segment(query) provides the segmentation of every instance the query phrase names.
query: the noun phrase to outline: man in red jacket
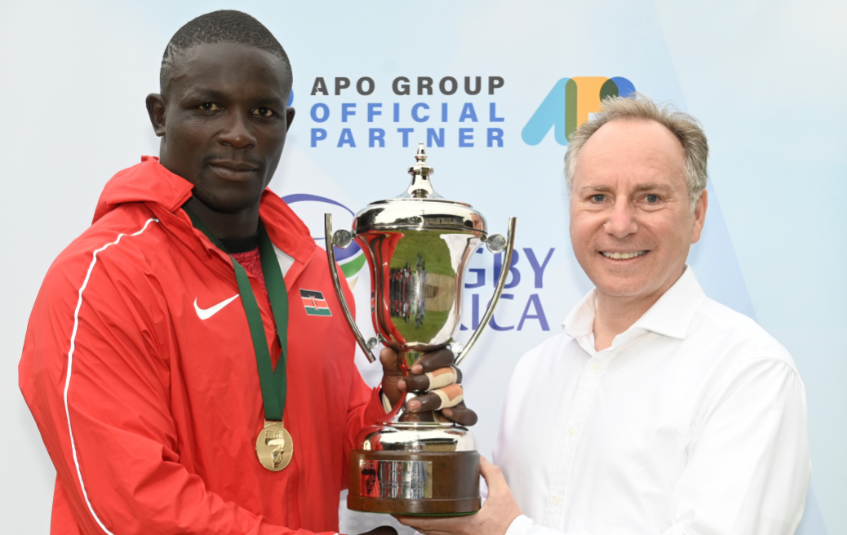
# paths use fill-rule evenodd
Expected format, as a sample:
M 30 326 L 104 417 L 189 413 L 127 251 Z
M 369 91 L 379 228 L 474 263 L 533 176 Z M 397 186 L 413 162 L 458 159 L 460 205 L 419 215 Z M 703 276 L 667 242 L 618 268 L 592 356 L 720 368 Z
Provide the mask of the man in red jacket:
M 381 389 L 368 389 L 353 363 L 354 341 L 337 302 L 323 252 L 317 248 L 305 225 L 267 186 L 277 166 L 295 110 L 286 106 L 291 86 L 291 69 L 282 47 L 261 23 L 240 12 L 210 12 L 186 24 L 170 41 L 162 64 L 161 93 L 149 95 L 146 102 L 156 134 L 162 138 L 159 160 L 150 157 L 116 175 L 105 185 L 91 226 L 61 254 L 49 269 L 32 312 L 20 367 L 20 385 L 57 471 L 51 532 L 67 534 L 166 534 L 175 533 L 238 534 L 336 533 L 338 498 L 344 484 L 348 454 L 361 427 L 387 419 L 382 396 L 397 408 L 407 383 L 416 389 L 428 382 L 422 373 L 450 365 L 452 356 L 446 351 L 429 355 L 412 378 L 403 379 L 392 351 L 382 355 L 384 378 Z M 473 424 L 476 416 L 461 405 L 444 412 L 460 423 Z M 441 399 L 434 392 L 409 403 L 420 410 L 436 408 Z M 302 293 L 324 297 L 320 313 L 303 305 Z M 460 385 L 446 386 L 449 399 L 460 397 Z

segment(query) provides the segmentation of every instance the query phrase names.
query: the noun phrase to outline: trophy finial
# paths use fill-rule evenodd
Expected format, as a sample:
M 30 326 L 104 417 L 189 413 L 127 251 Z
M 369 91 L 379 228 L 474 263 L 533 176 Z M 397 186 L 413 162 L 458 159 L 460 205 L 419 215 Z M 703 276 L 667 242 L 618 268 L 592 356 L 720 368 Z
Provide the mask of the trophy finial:
M 425 162 L 427 157 L 426 156 L 425 151 L 424 144 L 425 143 L 421 142 L 418 147 L 417 152 L 415 157 L 416 161 L 421 162 L 421 161 Z
M 414 166 L 410 167 L 408 172 L 412 175 L 412 180 L 405 194 L 413 198 L 442 198 L 434 190 L 431 185 L 430 176 L 434 173 L 434 169 L 430 166 L 426 164 L 427 156 L 425 152 L 424 143 L 419 143 L 415 157 L 416 163 Z

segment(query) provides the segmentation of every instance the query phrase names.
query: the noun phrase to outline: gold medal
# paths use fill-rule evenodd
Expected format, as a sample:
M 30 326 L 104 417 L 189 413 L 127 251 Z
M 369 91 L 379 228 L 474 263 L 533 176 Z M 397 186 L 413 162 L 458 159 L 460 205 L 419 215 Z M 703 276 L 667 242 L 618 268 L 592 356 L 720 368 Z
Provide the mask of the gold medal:
M 256 450 L 259 461 L 265 468 L 271 471 L 280 471 L 286 468 L 292 459 L 293 453 L 293 441 L 290 434 L 284 427 L 282 422 L 264 420 L 264 427 L 257 437 L 256 444 Z

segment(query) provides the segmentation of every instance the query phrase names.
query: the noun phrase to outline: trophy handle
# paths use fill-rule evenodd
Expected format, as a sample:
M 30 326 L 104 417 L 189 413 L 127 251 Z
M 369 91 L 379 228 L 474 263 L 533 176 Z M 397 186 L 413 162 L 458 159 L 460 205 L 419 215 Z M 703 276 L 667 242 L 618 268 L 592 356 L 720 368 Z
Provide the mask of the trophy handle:
M 493 296 L 479 325 L 456 359 L 456 365 L 459 365 L 476 342 L 483 330 L 488 324 L 492 316 L 507 281 L 511 266 L 511 261 L 514 249 L 516 218 L 512 216 L 508 223 L 508 231 L 506 239 L 506 246 L 504 250 L 504 258 L 503 267 Z
M 337 297 L 345 317 L 359 345 L 369 362 L 372 363 L 377 360 L 366 340 L 365 340 L 352 315 L 341 287 L 337 269 L 337 265 L 334 252 L 334 240 L 332 226 L 332 215 L 326 212 L 325 217 L 325 237 L 326 249 L 330 272 Z

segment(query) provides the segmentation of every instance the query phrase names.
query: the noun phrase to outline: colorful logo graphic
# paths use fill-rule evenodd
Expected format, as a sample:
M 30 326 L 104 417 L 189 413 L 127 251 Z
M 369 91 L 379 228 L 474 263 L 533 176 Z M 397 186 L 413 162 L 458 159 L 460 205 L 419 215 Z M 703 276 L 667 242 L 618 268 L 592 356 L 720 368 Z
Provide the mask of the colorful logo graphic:
M 366 259 L 359 246 L 354 240 L 346 249 L 335 248 L 335 252 L 336 260 L 341 268 L 350 288 L 353 288 L 358 279 L 358 275 L 366 263 Z M 293 194 L 282 197 L 283 201 L 290 205 L 300 202 L 316 202 L 333 205 L 342 208 L 353 216 L 354 212 L 344 205 L 338 202 L 328 198 L 320 196 L 308 194 Z M 323 242 L 324 238 L 322 235 L 313 237 L 318 242 Z M 317 232 L 312 227 L 312 233 Z
M 521 137 L 527 145 L 538 145 L 544 139 L 551 128 L 553 128 L 555 141 L 562 146 L 567 145 L 569 137 L 584 123 L 590 119 L 590 114 L 598 112 L 602 100 L 611 96 L 627 97 L 635 92 L 634 85 L 624 77 L 607 78 L 603 77 L 576 77 L 562 79 L 557 82 L 522 130 Z
M 332 315 L 329 307 L 321 291 L 319 291 L 300 289 L 301 298 L 305 308 L 307 315 L 320 316 L 330 316 Z

